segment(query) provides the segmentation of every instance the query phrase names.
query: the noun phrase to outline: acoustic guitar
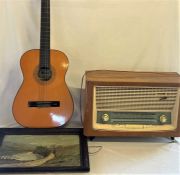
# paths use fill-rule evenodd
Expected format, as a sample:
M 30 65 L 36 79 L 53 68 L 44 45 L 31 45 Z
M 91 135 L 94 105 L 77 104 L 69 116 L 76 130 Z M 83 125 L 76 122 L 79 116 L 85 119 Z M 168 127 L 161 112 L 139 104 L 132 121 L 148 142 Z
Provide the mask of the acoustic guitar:
M 32 128 L 49 128 L 58 127 L 63 125 L 67 123 L 70 119 L 72 115 L 73 111 L 73 103 L 72 98 L 65 81 L 65 75 L 68 68 L 68 59 L 64 53 L 60 51 L 50 49 L 50 0 L 41 0 L 41 30 L 40 45 L 40 49 L 27 51 L 22 57 L 20 61 L 21 68 L 23 73 L 23 82 L 14 100 L 13 107 L 13 114 L 16 121 L 21 125 L 25 127 Z

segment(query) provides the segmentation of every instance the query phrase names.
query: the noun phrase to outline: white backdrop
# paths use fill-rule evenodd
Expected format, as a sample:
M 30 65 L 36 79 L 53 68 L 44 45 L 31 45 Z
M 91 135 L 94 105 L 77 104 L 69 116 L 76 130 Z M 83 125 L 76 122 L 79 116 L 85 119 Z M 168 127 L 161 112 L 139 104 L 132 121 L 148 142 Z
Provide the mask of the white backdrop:
M 179 21 L 178 0 L 51 0 L 51 48 L 63 51 L 67 54 L 70 64 L 66 79 L 73 96 L 75 104 L 75 108 L 73 120 L 79 119 L 79 93 L 81 78 L 86 70 L 99 69 L 131 70 L 146 71 L 173 71 L 180 72 L 180 59 L 178 51 L 180 46 L 178 44 L 179 36 L 178 32 L 179 28 Z M 22 76 L 19 64 L 21 56 L 24 52 L 30 49 L 39 48 L 40 40 L 40 0 L 0 0 L 0 93 L 0 127 L 13 127 L 17 125 L 12 116 L 11 109 L 13 99 L 22 81 Z
M 75 105 L 75 109 L 73 117 L 75 121 L 79 119 L 79 97 L 81 78 L 86 70 L 105 69 L 148 71 L 173 71 L 180 72 L 179 41 L 179 33 L 180 21 L 179 4 L 178 0 L 51 0 L 51 48 L 65 52 L 69 58 L 70 64 L 66 79 L 74 99 Z M 21 56 L 25 51 L 39 47 L 40 42 L 40 0 L 0 0 L 0 127 L 13 127 L 18 126 L 13 118 L 11 110 L 13 100 L 22 81 L 22 76 L 19 64 Z M 167 144 L 167 141 L 147 139 L 130 139 L 126 138 L 117 140 L 98 139 L 94 142 L 88 143 L 93 146 L 99 145 L 104 147 L 96 156 L 90 156 L 91 174 L 97 175 L 114 174 L 120 175 L 120 173 L 131 174 L 179 174 L 180 170 L 180 145 L 176 143 Z

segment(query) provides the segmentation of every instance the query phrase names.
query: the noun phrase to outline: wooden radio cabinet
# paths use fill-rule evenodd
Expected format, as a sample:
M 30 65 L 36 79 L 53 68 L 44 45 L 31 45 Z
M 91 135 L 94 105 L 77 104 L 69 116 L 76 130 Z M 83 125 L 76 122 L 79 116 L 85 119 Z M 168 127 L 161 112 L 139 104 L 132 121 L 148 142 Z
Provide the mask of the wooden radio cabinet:
M 98 136 L 152 136 L 175 137 L 180 136 L 180 76 L 178 73 L 164 72 L 133 72 L 111 71 L 102 70 L 100 71 L 87 71 L 86 74 L 85 102 L 84 125 L 84 134 L 89 137 Z

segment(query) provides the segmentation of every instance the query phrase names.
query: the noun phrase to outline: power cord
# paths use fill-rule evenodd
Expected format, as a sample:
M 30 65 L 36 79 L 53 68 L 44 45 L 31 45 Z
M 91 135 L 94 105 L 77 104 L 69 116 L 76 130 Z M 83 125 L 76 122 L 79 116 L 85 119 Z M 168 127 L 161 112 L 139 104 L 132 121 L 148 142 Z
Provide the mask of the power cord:
M 89 155 L 93 156 L 94 155 L 95 155 L 101 151 L 103 147 L 104 146 L 88 146 L 88 148 L 93 148 L 98 149 L 96 151 L 92 152 L 89 151 Z
M 81 79 L 80 95 L 79 99 L 80 113 L 80 120 L 83 127 L 84 127 L 84 124 L 82 110 L 82 100 L 83 88 L 84 80 L 86 73 L 84 73 Z M 90 150 L 89 153 L 90 157 L 91 156 L 95 155 L 100 152 L 103 148 L 103 146 L 88 146 L 89 149 L 94 148 L 92 149 L 96 149 L 96 150 L 92 152 Z M 97 71 L 102 71 L 100 70 L 94 70 Z M 88 72 L 90 72 L 89 70 Z

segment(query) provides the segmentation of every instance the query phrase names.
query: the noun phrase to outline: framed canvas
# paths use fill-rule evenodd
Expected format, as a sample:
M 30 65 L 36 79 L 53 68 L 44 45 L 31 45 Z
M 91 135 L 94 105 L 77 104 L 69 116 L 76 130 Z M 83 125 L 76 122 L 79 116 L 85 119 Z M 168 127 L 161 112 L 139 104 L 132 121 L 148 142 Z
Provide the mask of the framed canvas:
M 64 128 L 46 129 L 40 129 L 18 128 L 5 128 L 0 130 L 0 173 L 11 172 L 13 173 L 24 172 L 80 172 L 89 171 L 89 158 L 88 153 L 87 138 L 83 134 L 83 130 L 81 129 Z

